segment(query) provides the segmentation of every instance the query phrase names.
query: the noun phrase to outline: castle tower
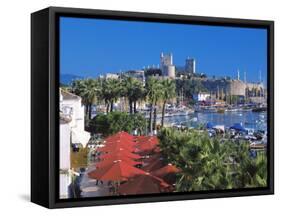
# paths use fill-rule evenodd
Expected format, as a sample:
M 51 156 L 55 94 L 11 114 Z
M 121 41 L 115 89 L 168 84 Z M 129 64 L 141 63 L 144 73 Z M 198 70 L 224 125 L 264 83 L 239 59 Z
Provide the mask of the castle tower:
M 191 73 L 192 74 L 196 73 L 196 63 L 195 59 L 191 58 L 187 58 L 186 60 L 185 69 L 187 73 Z
M 160 55 L 160 68 L 162 72 L 162 76 L 170 77 L 171 78 L 175 78 L 175 66 L 173 64 L 173 57 L 172 53 L 164 55 L 163 52 Z

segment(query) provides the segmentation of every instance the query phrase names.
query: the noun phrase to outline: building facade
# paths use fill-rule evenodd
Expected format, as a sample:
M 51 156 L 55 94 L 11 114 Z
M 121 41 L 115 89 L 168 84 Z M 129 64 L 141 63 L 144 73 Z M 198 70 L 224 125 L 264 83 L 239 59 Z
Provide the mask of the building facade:
M 69 188 L 70 188 L 72 172 L 71 171 L 71 144 L 81 144 L 85 148 L 90 138 L 90 133 L 85 131 L 84 126 L 84 107 L 81 101 L 81 97 L 78 96 L 60 89 L 60 144 L 59 142 L 60 148 L 59 154 L 60 172 L 60 198 L 64 199 L 65 198 L 69 198 L 70 194 Z

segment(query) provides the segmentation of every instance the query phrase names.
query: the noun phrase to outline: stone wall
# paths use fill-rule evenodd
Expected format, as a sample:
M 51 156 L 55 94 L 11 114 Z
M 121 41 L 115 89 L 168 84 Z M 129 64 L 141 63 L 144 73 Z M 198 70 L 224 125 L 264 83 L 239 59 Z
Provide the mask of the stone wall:
M 246 96 L 246 92 L 250 90 L 251 91 L 258 89 L 258 91 L 265 92 L 266 92 L 263 85 L 262 84 L 254 83 L 244 83 L 243 81 L 239 80 L 218 79 L 217 79 L 204 79 L 206 80 L 202 80 L 202 83 L 205 88 L 212 94 L 210 95 L 220 95 L 220 97 L 223 97 L 227 95 L 237 96 L 241 96 L 245 97 Z

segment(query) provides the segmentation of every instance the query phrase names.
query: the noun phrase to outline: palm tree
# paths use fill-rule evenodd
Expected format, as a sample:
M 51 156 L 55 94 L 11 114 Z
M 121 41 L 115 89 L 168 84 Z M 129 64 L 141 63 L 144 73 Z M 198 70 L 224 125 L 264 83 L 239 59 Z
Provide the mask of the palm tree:
M 150 115 L 149 117 L 150 133 L 152 133 L 153 129 L 156 129 L 156 119 L 157 111 L 156 107 L 157 103 L 160 98 L 161 94 L 161 88 L 160 81 L 157 79 L 153 77 L 150 77 L 147 82 L 146 84 L 146 88 L 148 100 L 150 104 Z M 152 122 L 152 115 L 154 111 L 154 119 Z
M 113 110 L 113 106 L 115 101 L 116 102 L 120 96 L 120 92 L 121 84 L 119 79 L 114 79 L 110 78 L 110 79 L 103 80 L 102 83 L 101 98 L 104 100 L 107 107 L 107 114 L 110 110 L 111 113 Z
M 137 101 L 141 100 L 144 98 L 145 94 L 145 90 L 142 83 L 138 80 L 136 78 L 128 77 L 123 80 L 124 84 L 123 84 L 125 91 L 125 95 L 128 99 L 129 105 L 130 114 L 135 113 L 137 112 L 136 107 L 136 105 Z
M 110 79 L 108 80 L 108 84 L 110 87 L 111 92 L 110 103 L 110 112 L 114 111 L 113 110 L 113 106 L 115 102 L 119 99 L 120 95 L 120 93 L 121 83 L 119 79 Z
M 98 88 L 97 85 L 97 81 L 93 79 L 87 79 L 83 82 L 85 82 L 85 86 L 86 86 L 84 94 L 85 98 L 86 97 L 88 109 L 88 119 L 91 120 L 92 106 L 95 101 L 96 101 L 97 97 Z
M 86 107 L 85 112 L 87 118 L 88 116 L 88 119 L 92 119 L 91 118 L 92 105 L 97 98 L 98 92 L 99 90 L 97 81 L 93 79 L 86 79 L 82 80 L 74 80 L 72 83 L 72 92 L 82 98 L 82 102 L 85 106 Z
M 139 101 L 141 101 L 145 99 L 145 90 L 143 85 L 142 82 L 141 83 L 138 79 L 135 84 L 133 101 L 133 107 L 134 113 L 137 113 L 136 104 Z
M 164 79 L 162 82 L 162 97 L 163 103 L 162 112 L 161 127 L 163 127 L 164 123 L 165 111 L 165 107 L 168 100 L 173 99 L 176 95 L 176 86 L 174 81 L 170 79 Z
M 163 91 L 163 87 L 161 81 L 157 79 L 156 81 L 155 88 L 155 92 L 156 96 L 155 94 L 154 109 L 154 114 L 153 125 L 153 129 L 156 130 L 157 116 L 157 106 L 159 101 L 161 100 L 163 92 L 162 89 Z
M 234 188 L 234 182 L 232 176 L 231 164 L 228 160 L 233 152 L 232 147 L 236 144 L 232 143 L 224 143 L 218 138 L 209 138 L 207 133 L 194 130 L 194 131 L 181 132 L 173 129 L 163 128 L 159 135 L 161 151 L 163 155 L 169 162 L 174 164 L 182 170 L 176 183 L 176 187 L 178 191 L 191 191 Z
M 133 77 L 128 77 L 123 80 L 124 82 L 123 86 L 124 84 L 125 95 L 128 99 L 129 107 L 129 111 L 131 115 L 133 112 L 133 107 L 134 93 L 135 79 L 131 78 Z

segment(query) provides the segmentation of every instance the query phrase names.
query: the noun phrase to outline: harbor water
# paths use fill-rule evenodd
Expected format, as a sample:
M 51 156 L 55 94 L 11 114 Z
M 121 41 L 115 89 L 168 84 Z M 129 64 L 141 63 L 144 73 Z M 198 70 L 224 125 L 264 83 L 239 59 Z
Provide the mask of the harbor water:
M 240 111 L 241 112 L 228 112 L 220 113 L 212 112 L 214 113 L 201 112 L 197 112 L 186 115 L 176 116 L 171 116 L 165 117 L 165 123 L 171 125 L 182 125 L 190 127 L 196 127 L 201 124 L 205 124 L 209 122 L 213 123 L 215 125 L 223 125 L 226 127 L 230 127 L 236 123 L 240 123 L 243 127 L 256 130 L 260 130 L 267 131 L 267 112 Z

